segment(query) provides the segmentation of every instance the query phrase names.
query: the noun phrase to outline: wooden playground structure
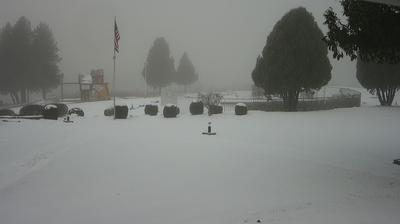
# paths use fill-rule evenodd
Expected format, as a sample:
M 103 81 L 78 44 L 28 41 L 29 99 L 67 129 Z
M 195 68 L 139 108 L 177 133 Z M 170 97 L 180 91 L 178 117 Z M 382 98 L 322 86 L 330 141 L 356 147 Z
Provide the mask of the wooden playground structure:
M 109 90 L 107 82 L 104 82 L 104 71 L 101 69 L 91 71 L 90 75 L 86 75 L 78 74 L 78 82 L 64 82 L 64 75 L 62 74 L 60 79 L 61 95 L 61 101 L 64 100 L 64 85 L 68 85 L 79 86 L 80 97 L 80 101 L 85 102 L 92 101 L 96 101 L 109 100 L 111 99 Z

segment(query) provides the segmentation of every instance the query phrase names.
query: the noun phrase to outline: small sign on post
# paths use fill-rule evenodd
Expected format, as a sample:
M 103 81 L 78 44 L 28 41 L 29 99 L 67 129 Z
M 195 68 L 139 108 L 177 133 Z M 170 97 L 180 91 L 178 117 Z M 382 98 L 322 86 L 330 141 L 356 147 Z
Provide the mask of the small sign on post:
M 216 133 L 214 132 L 212 132 L 211 127 L 211 122 L 208 122 L 208 127 L 207 132 L 204 132 L 201 134 L 206 135 L 216 135 Z

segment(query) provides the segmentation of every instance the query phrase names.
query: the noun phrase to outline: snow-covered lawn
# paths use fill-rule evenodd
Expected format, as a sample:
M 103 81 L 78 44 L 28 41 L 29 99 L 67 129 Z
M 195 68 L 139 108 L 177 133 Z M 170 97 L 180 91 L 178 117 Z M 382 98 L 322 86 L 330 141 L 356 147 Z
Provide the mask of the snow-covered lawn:
M 145 116 L 140 105 L 157 99 L 119 99 L 138 109 L 131 111 L 128 120 L 113 120 L 103 115 L 103 111 L 112 102 L 101 102 L 78 104 L 85 112 L 85 118 L 74 118 L 74 123 L 45 120 L 24 120 L 20 122 L 0 122 L 0 224 L 89 224 L 130 223 L 153 224 L 214 224 L 257 223 L 258 218 L 264 223 L 328 224 L 349 223 L 400 223 L 400 167 L 392 164 L 393 159 L 400 158 L 400 107 L 386 108 L 371 106 L 327 111 L 288 113 L 250 111 L 248 116 L 235 116 L 232 111 L 210 117 L 206 115 L 192 116 L 185 110 L 175 119 Z M 201 136 L 210 120 L 217 136 Z

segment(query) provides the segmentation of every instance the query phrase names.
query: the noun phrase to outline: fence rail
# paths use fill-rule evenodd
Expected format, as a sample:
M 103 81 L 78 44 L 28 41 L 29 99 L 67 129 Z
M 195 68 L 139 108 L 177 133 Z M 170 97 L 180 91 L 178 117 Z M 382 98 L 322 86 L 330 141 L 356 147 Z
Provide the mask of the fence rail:
M 328 109 L 343 108 L 360 107 L 361 103 L 361 95 L 353 95 L 355 96 L 327 97 L 318 97 L 310 99 L 303 98 L 299 98 L 297 109 L 299 111 L 330 110 Z M 277 99 L 255 98 L 224 98 L 221 103 L 224 108 L 224 111 L 233 111 L 237 103 L 242 103 L 246 104 L 249 110 L 274 111 L 283 111 L 284 109 L 283 99 Z

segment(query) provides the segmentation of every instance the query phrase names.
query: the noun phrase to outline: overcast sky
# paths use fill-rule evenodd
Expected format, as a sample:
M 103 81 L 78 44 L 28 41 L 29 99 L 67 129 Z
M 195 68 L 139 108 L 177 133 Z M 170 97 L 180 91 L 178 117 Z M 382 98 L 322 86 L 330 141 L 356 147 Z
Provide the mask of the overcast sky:
M 320 27 L 325 33 L 327 28 L 323 26 L 323 12 L 330 6 L 339 9 L 337 1 L 333 0 L 112 0 L 0 0 L 0 25 L 3 26 L 7 22 L 15 23 L 20 16 L 26 16 L 35 27 L 40 21 L 48 23 L 52 29 L 63 59 L 60 65 L 60 70 L 65 74 L 67 81 L 76 81 L 78 72 L 89 74 L 91 69 L 104 68 L 107 82 L 112 80 L 113 30 L 113 20 L 116 15 L 121 37 L 120 44 L 120 53 L 117 60 L 117 85 L 119 90 L 143 89 L 144 83 L 141 72 L 148 51 L 156 37 L 164 36 L 169 44 L 176 66 L 184 51 L 188 52 L 190 58 L 198 71 L 202 84 L 207 88 L 230 87 L 228 86 L 243 87 L 250 86 L 252 82 L 250 74 L 255 64 L 256 59 L 265 45 L 267 36 L 271 32 L 274 25 L 286 12 L 295 7 L 303 6 L 314 15 Z M 330 60 L 334 68 L 332 73 L 333 79 L 332 84 L 353 85 L 357 83 L 355 76 L 355 64 L 347 61 Z

